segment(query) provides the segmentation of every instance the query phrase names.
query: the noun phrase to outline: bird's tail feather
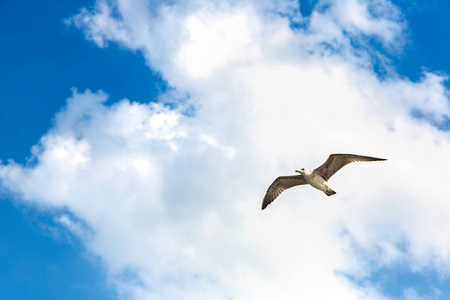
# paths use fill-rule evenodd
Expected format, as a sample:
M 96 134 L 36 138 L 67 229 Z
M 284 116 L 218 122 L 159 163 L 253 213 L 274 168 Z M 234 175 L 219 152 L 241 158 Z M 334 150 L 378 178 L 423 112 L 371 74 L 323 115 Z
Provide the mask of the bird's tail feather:
M 331 196 L 337 193 L 335 191 L 331 189 L 327 189 L 325 192 L 325 193 L 327 196 Z

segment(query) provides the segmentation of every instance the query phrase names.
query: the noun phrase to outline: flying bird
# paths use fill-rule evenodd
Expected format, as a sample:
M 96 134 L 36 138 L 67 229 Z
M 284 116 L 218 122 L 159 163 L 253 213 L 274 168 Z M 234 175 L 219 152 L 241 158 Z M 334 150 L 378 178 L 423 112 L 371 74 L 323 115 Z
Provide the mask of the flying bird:
M 262 211 L 271 203 L 285 190 L 295 186 L 308 184 L 315 188 L 324 192 L 328 197 L 337 193 L 328 186 L 328 179 L 344 166 L 353 162 L 376 161 L 383 161 L 387 159 L 350 154 L 331 154 L 325 162 L 319 167 L 313 170 L 304 168 L 295 171 L 302 175 L 286 176 L 280 176 L 271 184 L 267 191 L 262 203 Z

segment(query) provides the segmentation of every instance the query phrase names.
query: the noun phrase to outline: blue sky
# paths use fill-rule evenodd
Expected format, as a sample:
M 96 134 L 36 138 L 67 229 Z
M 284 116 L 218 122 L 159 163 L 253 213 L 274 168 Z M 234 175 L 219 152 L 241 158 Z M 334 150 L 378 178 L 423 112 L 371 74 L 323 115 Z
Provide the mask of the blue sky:
M 123 51 L 113 44 L 106 49 L 100 49 L 85 41 L 80 32 L 64 24 L 65 19 L 78 12 L 81 7 L 94 5 L 94 1 L 68 1 L 61 3 L 54 1 L 3 1 L 1 5 L 2 21 L 2 39 L 8 42 L 8 46 L 2 49 L 2 88 L 2 106 L 2 129 L 12 125 L 14 130 L 6 130 L 2 137 L 2 143 L 14 144 L 18 147 L 6 147 L 1 151 L 8 151 L 1 156 L 21 161 L 29 155 L 30 141 L 32 145 L 50 128 L 53 115 L 62 108 L 73 87 L 83 90 L 87 88 L 94 90 L 102 89 L 107 90 L 113 101 L 127 97 L 137 101 L 151 97 L 158 93 L 162 85 L 156 74 L 146 67 L 143 59 L 139 54 Z M 16 121 L 13 125 L 10 118 Z M 18 152 L 21 148 L 25 152 Z
M 448 118 L 448 83 L 442 80 L 449 71 L 450 4 L 446 1 L 359 1 L 385 10 L 374 15 L 386 23 L 352 21 L 333 1 L 300 1 L 301 22 L 315 23 L 316 33 L 308 35 L 282 26 L 287 15 L 299 17 L 294 1 L 248 1 L 248 6 L 205 6 L 201 0 L 195 5 L 170 0 L 173 11 L 152 10 L 145 5 L 146 1 L 133 1 L 131 10 L 124 1 L 105 1 L 21 1 L 3 0 L 0 4 L 1 65 L 0 80 L 0 193 L 0 293 L 8 299 L 174 299 L 185 294 L 187 299 L 216 298 L 244 299 L 256 295 L 228 277 L 257 286 L 268 278 L 281 280 L 293 272 L 286 262 L 272 258 L 278 249 L 269 249 L 256 259 L 254 249 L 266 245 L 260 241 L 285 229 L 279 221 L 311 228 L 312 232 L 291 232 L 300 239 L 291 248 L 299 250 L 304 241 L 329 246 L 336 260 L 324 260 L 324 271 L 330 278 L 330 290 L 351 299 L 360 293 L 369 299 L 444 299 L 450 295 L 447 266 L 450 248 L 445 239 L 446 210 L 444 189 L 422 190 L 420 181 L 409 183 L 418 188 L 410 195 L 407 183 L 384 184 L 366 207 L 360 203 L 368 199 L 356 196 L 341 186 L 333 203 L 309 191 L 289 194 L 270 215 L 258 212 L 260 198 L 271 181 L 282 172 L 288 174 L 300 164 L 318 164 L 326 157 L 318 151 L 324 145 L 302 132 L 318 156 L 299 152 L 308 150 L 270 129 L 286 125 L 295 127 L 298 122 L 268 104 L 278 95 L 286 99 L 287 110 L 313 113 L 321 111 L 291 95 L 314 99 L 313 94 L 344 82 L 346 87 L 337 90 L 337 99 L 351 98 L 362 107 L 372 102 L 373 116 L 362 109 L 348 116 L 349 121 L 368 120 L 367 128 L 388 147 L 384 148 L 350 131 L 346 118 L 334 120 L 339 132 L 346 132 L 326 153 L 364 151 L 398 161 L 389 167 L 405 168 L 397 174 L 410 174 L 412 168 L 402 160 L 406 148 L 436 153 L 437 169 L 449 143 L 446 122 Z M 356 245 L 335 243 L 330 222 L 350 234 Z M 268 286 L 267 295 L 281 288 L 294 297 L 302 295 L 293 286 Z M 281 224 L 266 235 L 254 228 L 259 222 Z M 392 73 L 380 74 L 374 55 L 383 56 Z M 324 212 L 334 222 L 306 218 L 306 213 Z M 220 254 L 222 237 L 229 238 L 233 254 Z M 88 22 L 86 17 L 108 16 L 113 23 Z M 309 264 L 299 261 L 298 266 L 322 269 L 313 263 L 322 262 L 320 254 Z M 325 7 L 321 20 L 308 20 L 321 5 Z M 110 15 L 100 10 L 101 3 L 108 3 L 115 11 Z M 248 179 L 248 190 L 228 178 Z M 309 287 L 305 292 L 324 300 L 325 295 Z M 235 197 L 229 213 L 223 195 Z M 257 179 L 242 171 L 257 167 Z M 430 196 L 433 200 L 430 211 L 421 209 Z M 277 124 L 258 119 L 273 114 Z M 352 219 L 358 211 L 370 221 Z M 358 1 L 346 1 L 347 8 L 357 7 Z M 322 44 L 338 45 L 328 53 Z M 226 187 L 221 191 L 215 182 L 227 182 Z M 242 211 L 254 210 L 250 215 L 243 220 Z M 389 212 L 382 216 L 367 211 L 385 212 L 386 204 Z M 300 203 L 294 200 L 309 196 L 311 200 Z M 67 189 L 69 195 L 55 187 L 56 183 Z M 323 20 L 331 20 L 335 26 L 324 26 Z M 392 195 L 393 208 L 384 202 Z M 195 107 L 195 115 L 188 114 L 188 107 Z M 333 207 L 340 215 L 335 215 L 325 207 Z M 267 266 L 256 261 L 266 257 Z M 260 86 L 273 86 L 274 90 L 264 90 Z M 414 110 L 426 121 L 417 120 Z M 374 175 L 384 170 L 375 166 Z M 343 35 L 332 36 L 337 28 Z M 303 53 L 323 53 L 320 57 Z M 430 233 L 418 229 L 429 226 Z M 292 277 L 302 281 L 304 274 Z M 265 167 L 258 162 L 267 158 Z M 393 39 L 387 37 L 397 29 Z M 346 274 L 343 278 L 329 274 Z M 255 145 L 261 148 L 253 155 Z

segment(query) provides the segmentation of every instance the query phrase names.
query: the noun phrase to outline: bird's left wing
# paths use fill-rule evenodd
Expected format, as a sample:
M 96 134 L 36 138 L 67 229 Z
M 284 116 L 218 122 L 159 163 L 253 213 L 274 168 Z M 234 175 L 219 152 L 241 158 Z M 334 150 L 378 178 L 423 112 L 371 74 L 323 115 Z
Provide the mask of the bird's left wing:
M 325 163 L 318 167 L 312 172 L 318 175 L 325 179 L 326 181 L 339 170 L 346 165 L 355 162 L 378 161 L 383 161 L 387 159 L 373 157 L 365 156 L 350 154 L 331 154 Z
M 276 179 L 270 186 L 267 191 L 262 203 L 262 211 L 281 194 L 285 190 L 298 185 L 308 184 L 305 180 L 302 175 L 295 175 L 293 176 L 281 176 Z

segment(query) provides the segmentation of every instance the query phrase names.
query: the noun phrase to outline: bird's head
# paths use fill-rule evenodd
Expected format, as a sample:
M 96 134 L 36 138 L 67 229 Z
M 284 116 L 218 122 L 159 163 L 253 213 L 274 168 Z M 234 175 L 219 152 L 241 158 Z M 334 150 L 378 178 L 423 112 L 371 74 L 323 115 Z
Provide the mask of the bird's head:
M 295 172 L 297 172 L 303 175 L 306 173 L 306 169 L 304 168 L 299 169 L 301 170 L 295 170 Z

